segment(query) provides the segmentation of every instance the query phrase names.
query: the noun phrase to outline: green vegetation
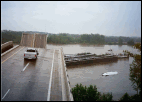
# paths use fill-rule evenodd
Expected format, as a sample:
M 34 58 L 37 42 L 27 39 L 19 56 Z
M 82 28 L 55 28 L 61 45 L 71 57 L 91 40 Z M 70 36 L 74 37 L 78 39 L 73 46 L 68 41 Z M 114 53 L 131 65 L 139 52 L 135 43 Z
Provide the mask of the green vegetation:
M 15 43 L 20 44 L 21 40 L 22 33 L 27 33 L 31 34 L 35 33 L 46 34 L 44 32 L 40 32 L 34 31 L 35 32 L 29 31 L 16 31 L 6 30 L 2 30 L 1 33 L 1 38 L 2 42 L 0 43 L 4 43 L 9 41 L 13 41 L 13 43 Z
M 56 35 L 58 34 L 51 34 L 53 35 L 49 35 L 47 41 L 47 43 L 51 43 L 60 44 L 69 44 L 74 42 L 76 40 L 71 37 L 67 36 L 67 34 L 62 34 Z
M 130 45 L 134 45 L 134 40 L 132 39 L 128 41 L 127 44 Z
M 108 42 L 108 45 L 113 45 L 113 43 L 112 42 Z
M 141 101 L 141 95 L 136 94 L 132 96 L 128 96 L 130 95 L 127 93 L 126 93 L 118 100 L 121 101 Z
M 139 43 L 135 44 L 134 47 L 140 51 L 140 54 L 133 54 L 134 58 L 134 60 L 130 67 L 130 79 L 133 83 L 133 86 L 136 91 L 137 89 L 137 93 L 138 95 L 138 91 L 139 89 L 141 94 L 141 44 Z M 135 84 L 137 85 L 134 85 Z
M 98 34 L 79 34 L 81 35 L 77 34 L 70 34 L 66 33 L 54 34 L 48 33 L 49 35 L 47 39 L 47 43 L 54 44 L 102 44 L 115 45 L 120 44 L 118 43 L 119 41 L 121 45 L 125 43 L 122 43 L 122 41 L 126 43 L 130 41 L 131 41 L 129 44 L 131 44 L 132 41 L 131 40 L 132 38 L 134 42 L 141 42 L 141 38 L 139 37 L 124 37 L 120 36 L 122 37 L 116 36 L 106 36 Z M 29 31 L 17 31 L 3 30 L 2 32 L 1 30 L 2 43 L 4 43 L 8 41 L 13 41 L 15 43 L 19 44 L 21 39 L 22 32 L 28 33 L 33 34 L 31 33 L 36 33 L 45 34 L 45 32 Z
M 119 40 L 119 38 L 121 38 L 120 42 L 122 39 L 123 43 L 124 45 L 126 43 L 127 44 L 132 38 L 135 44 L 135 42 L 141 42 L 141 38 L 139 37 L 126 37 L 120 36 L 122 37 L 116 36 L 105 36 L 105 44 L 107 44 L 112 45 L 110 44 L 114 45 L 118 44 Z
M 87 34 L 83 34 L 82 36 L 81 34 L 80 43 L 85 44 L 105 44 L 105 36 L 104 35 L 96 34 L 90 34 L 92 35 Z
M 122 37 L 108 36 L 110 37 L 98 34 L 81 34 L 83 35 L 75 34 L 69 34 L 63 33 L 61 34 L 50 34 L 48 37 L 47 43 L 63 44 L 77 44 L 75 43 L 82 44 L 105 44 L 112 45 L 116 45 L 120 44 L 120 45 L 124 44 L 125 41 L 126 43 L 130 40 L 133 39 L 134 42 L 141 42 L 141 38 L 135 37 L 129 38 L 131 37 L 124 37 L 120 36 Z
M 72 87 L 72 92 L 74 100 L 75 101 L 112 101 L 112 96 L 113 98 L 112 94 L 106 93 L 108 94 L 104 94 L 104 92 L 101 96 L 101 93 L 97 91 L 97 89 L 95 85 L 93 85 L 95 86 L 91 85 L 88 87 L 81 85 L 83 84 L 78 85 L 78 83 L 73 89 Z
M 2 40 L 1 38 L 3 44 L 4 43 L 9 41 L 13 41 L 13 43 L 15 43 L 19 44 L 21 40 L 22 32 L 8 31 L 3 31 L 5 32 L 1 32 Z
M 121 37 L 119 37 L 118 44 L 121 45 L 123 44 L 123 41 Z
M 88 35 L 90 34 L 84 34 L 77 37 L 76 38 L 74 34 L 73 36 L 66 34 L 51 34 L 48 36 L 47 43 L 63 44 L 69 44 L 73 43 L 76 44 L 74 43 L 87 44 L 105 44 L 105 36 L 97 34 L 93 35 L 95 34 Z
M 124 100 L 130 101 L 128 100 L 133 101 L 141 101 L 141 45 L 142 44 L 138 43 L 133 46 L 133 47 L 139 50 L 140 54 L 134 54 L 127 50 L 124 50 L 124 52 L 130 54 L 128 55 L 134 58 L 134 59 L 132 63 L 131 65 L 130 63 L 130 70 L 129 79 L 130 79 L 132 83 L 133 89 L 137 91 L 137 94 L 136 94 L 132 96 L 129 96 L 126 92 L 120 100 L 121 101 L 126 101 Z
M 118 100 L 121 101 L 131 101 L 131 98 L 127 92 Z
M 139 92 L 139 89 L 141 94 L 141 45 L 142 44 L 138 43 L 134 45 L 134 48 L 138 49 L 140 52 L 140 54 L 134 54 L 130 52 L 127 50 L 123 51 L 129 54 L 129 55 L 135 59 L 133 61 L 131 65 L 130 63 L 130 76 L 129 74 L 130 78 L 131 82 L 132 80 L 132 85 L 135 91 L 136 89 L 137 93 L 138 94 L 139 94 L 138 90 Z
M 74 101 L 115 101 L 111 98 L 113 98 L 112 92 L 110 95 L 110 93 L 106 93 L 105 95 L 105 93 L 101 94 L 101 93 L 97 91 L 96 85 L 92 86 L 94 85 L 90 85 L 89 87 L 83 86 L 81 83 L 80 85 L 79 84 L 75 85 L 75 87 L 70 90 L 72 90 L 72 94 L 73 94 Z M 117 100 L 120 101 L 141 101 L 141 92 L 138 94 L 132 95 L 134 96 L 128 96 L 130 95 L 126 92 L 120 99 Z

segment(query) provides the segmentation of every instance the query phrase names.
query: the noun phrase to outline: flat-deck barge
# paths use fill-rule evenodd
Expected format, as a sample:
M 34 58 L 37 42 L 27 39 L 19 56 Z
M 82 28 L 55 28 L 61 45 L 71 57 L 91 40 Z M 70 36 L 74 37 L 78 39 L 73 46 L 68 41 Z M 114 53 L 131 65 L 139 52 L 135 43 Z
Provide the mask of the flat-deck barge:
M 85 54 L 68 54 L 64 55 L 65 61 L 67 66 L 71 65 L 80 64 L 96 63 L 105 62 L 117 61 L 119 58 L 129 58 L 129 56 L 119 55 L 110 55 L 102 54 L 104 55 L 99 55 L 88 53 Z

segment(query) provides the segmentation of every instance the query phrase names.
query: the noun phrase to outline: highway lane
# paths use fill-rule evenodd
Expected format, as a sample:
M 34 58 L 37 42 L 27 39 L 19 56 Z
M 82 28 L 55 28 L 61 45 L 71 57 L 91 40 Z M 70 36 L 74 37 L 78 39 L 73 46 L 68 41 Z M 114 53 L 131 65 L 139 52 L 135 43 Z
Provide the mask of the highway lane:
M 13 56 L 3 63 L 2 63 L 1 67 L 2 65 L 2 71 L 1 69 L 2 73 L 2 96 L 4 95 L 8 88 L 10 88 L 15 80 L 17 80 L 17 78 L 18 78 L 20 74 L 22 69 L 23 69 L 24 65 L 24 63 L 23 54 L 26 49 L 25 47 L 24 49 L 23 49 Z M 11 52 L 10 51 L 11 55 L 7 56 L 7 54 L 5 57 L 4 55 L 5 59 L 7 57 L 7 58 L 12 55 L 13 53 Z M 14 52 L 15 54 L 15 50 L 18 50 L 16 49 L 14 49 Z M 3 59 L 3 57 L 2 58 L 0 59 Z
M 54 59 L 54 61 L 53 65 L 54 63 L 53 70 L 52 82 L 51 86 L 52 84 L 51 92 L 50 97 L 51 95 L 50 100 L 51 101 L 58 101 L 56 100 L 61 101 L 62 101 L 62 89 L 61 82 L 60 78 L 61 78 L 59 66 L 59 60 L 60 62 L 59 58 L 59 56 L 60 58 L 59 53 L 60 55 L 59 50 L 55 50 L 54 56 L 55 54 Z
M 2 98 L 6 93 L 6 95 L 2 101 L 45 101 L 47 100 L 48 86 L 50 75 L 50 71 L 52 63 L 52 60 L 53 50 L 39 48 L 39 55 L 37 59 L 38 60 L 26 60 L 24 61 L 23 55 L 25 50 L 28 48 L 26 47 L 24 48 L 16 54 L 3 63 L 2 64 L 2 79 Z M 21 48 L 21 47 L 14 50 L 10 53 L 12 54 Z M 5 55 L 5 56 L 0 59 L 4 59 L 3 60 L 9 55 Z M 29 64 L 28 65 L 24 71 L 22 71 L 27 64 Z
M 22 56 L 23 58 L 23 53 L 22 53 L 26 48 L 21 47 L 16 49 L 15 49 L 11 52 L 7 54 L 2 57 L 1 58 L 3 62 L 1 65 L 1 75 L 2 73 L 1 77 L 2 81 L 2 87 L 1 85 L 2 89 L 2 97 L 10 87 L 13 83 L 15 79 L 16 80 L 17 77 L 21 71 L 23 67 L 23 61 Z M 13 55 L 14 53 L 18 51 L 19 50 L 20 50 L 17 54 Z M 5 58 L 6 60 L 8 57 L 9 59 L 4 62 Z M 9 58 L 12 54 L 13 56 L 10 58 Z M 21 50 L 19 49 L 24 48 Z M 20 55 L 20 56 L 17 55 L 21 54 Z M 20 57 L 22 58 L 19 58 Z
M 6 54 L 1 57 L 1 62 L 2 62 L 12 55 L 13 54 L 22 48 L 24 46 L 20 46 L 15 49 Z

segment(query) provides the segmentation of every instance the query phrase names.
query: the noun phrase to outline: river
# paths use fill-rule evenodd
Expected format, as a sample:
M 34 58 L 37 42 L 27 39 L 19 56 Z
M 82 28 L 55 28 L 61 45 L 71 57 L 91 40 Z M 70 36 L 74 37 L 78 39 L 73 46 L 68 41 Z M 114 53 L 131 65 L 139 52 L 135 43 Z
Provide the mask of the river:
M 130 80 L 129 79 L 129 72 L 130 64 L 132 63 L 133 59 L 134 58 L 130 57 L 127 59 L 120 59 L 117 61 L 109 63 L 94 64 L 88 65 L 83 65 L 73 66 L 67 67 L 68 71 L 67 71 L 68 73 L 71 86 L 71 88 L 75 87 L 76 84 L 78 83 L 78 84 L 82 83 L 82 84 L 87 86 L 91 85 L 95 85 L 97 86 L 97 90 L 102 93 L 108 93 L 106 92 L 112 93 L 113 97 L 114 100 L 118 100 L 123 95 L 127 92 L 129 95 L 133 95 L 137 93 L 132 87 L 131 84 L 132 84 Z M 99 46 L 87 45 L 72 44 L 66 45 L 57 45 L 47 44 L 47 49 L 54 49 L 62 47 L 64 52 L 64 54 L 74 54 L 78 53 L 87 52 L 98 54 L 103 54 L 107 52 L 110 48 L 113 49 L 113 53 L 115 54 L 122 53 L 124 49 L 125 50 L 128 50 L 133 53 L 139 53 L 137 49 L 132 48 L 131 46 L 125 45 L 120 46 L 118 45 L 103 45 Z M 108 72 L 112 72 L 110 71 L 114 72 L 115 71 L 119 73 L 115 75 L 106 76 L 102 76 L 102 73 Z

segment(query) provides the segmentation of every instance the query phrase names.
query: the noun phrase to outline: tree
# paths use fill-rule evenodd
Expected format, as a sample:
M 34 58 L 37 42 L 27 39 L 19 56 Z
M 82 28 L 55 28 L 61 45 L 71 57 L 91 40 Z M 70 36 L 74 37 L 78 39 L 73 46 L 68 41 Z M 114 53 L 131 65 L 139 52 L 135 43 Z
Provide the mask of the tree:
M 81 84 L 79 85 L 78 83 L 73 89 L 72 87 L 72 92 L 74 100 L 75 101 L 112 101 L 113 96 L 111 96 L 113 95 L 108 93 L 106 94 L 103 93 L 101 96 L 101 93 L 97 91 L 96 85 L 92 86 L 94 85 L 91 85 L 88 87 L 85 86 L 85 87 Z
M 112 42 L 108 42 L 109 45 L 112 45 Z
M 128 41 L 127 44 L 130 45 L 134 45 L 134 40 L 132 39 Z
M 140 54 L 133 54 L 134 58 L 134 60 L 130 66 L 130 79 L 133 83 L 133 87 L 137 92 L 138 95 L 138 88 L 141 92 L 141 45 L 142 44 L 138 43 L 134 45 L 134 48 L 138 49 L 140 52 Z
M 131 101 L 131 97 L 129 96 L 127 92 L 118 100 L 121 101 Z
M 119 37 L 118 44 L 121 45 L 123 44 L 123 41 L 121 37 Z
M 137 92 L 138 95 L 138 90 L 140 89 L 141 81 L 141 64 L 138 64 L 136 60 L 134 60 L 130 66 L 130 78 L 129 79 L 133 82 L 132 86 L 133 84 L 133 87 Z
M 142 44 L 138 43 L 134 45 L 134 48 L 138 49 L 140 52 L 140 54 L 135 54 L 128 52 L 130 51 L 124 50 L 126 51 L 123 51 L 127 53 L 135 59 L 133 61 L 131 65 L 130 63 L 130 76 L 129 74 L 130 78 L 128 78 L 132 81 L 132 85 L 135 91 L 136 89 L 137 93 L 137 95 L 139 90 L 140 90 L 139 95 L 141 92 L 141 45 Z

